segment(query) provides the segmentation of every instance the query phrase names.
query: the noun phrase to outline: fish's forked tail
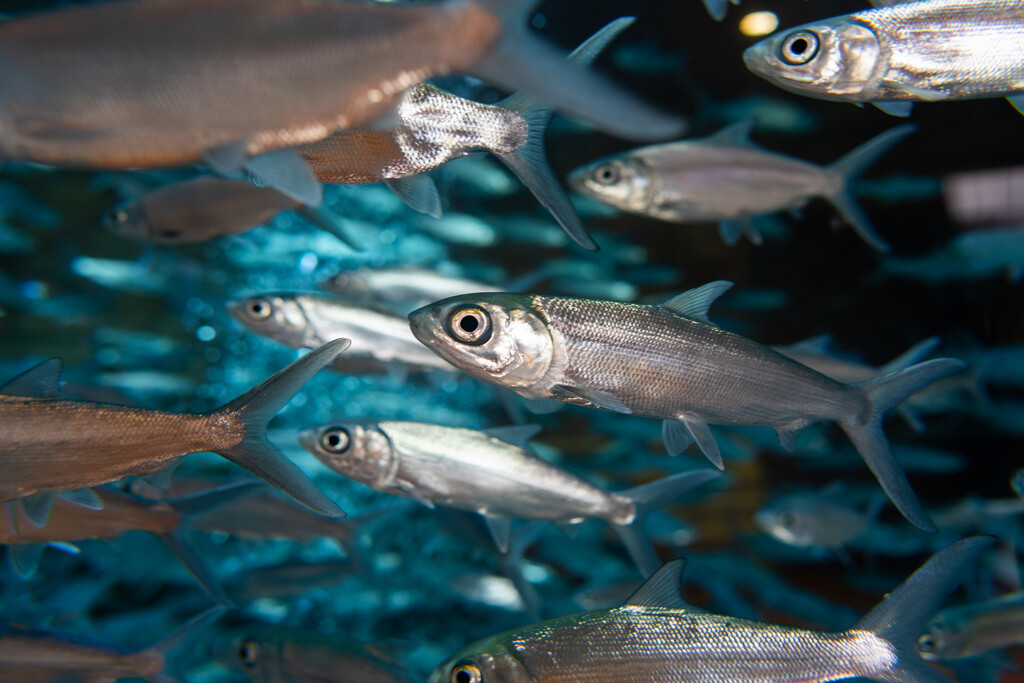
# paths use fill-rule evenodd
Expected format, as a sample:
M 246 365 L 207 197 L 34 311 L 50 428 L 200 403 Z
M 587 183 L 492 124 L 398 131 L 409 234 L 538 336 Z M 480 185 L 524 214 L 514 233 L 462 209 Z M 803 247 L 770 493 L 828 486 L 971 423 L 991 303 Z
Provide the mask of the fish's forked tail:
M 502 34 L 496 47 L 468 72 L 495 85 L 512 91 L 523 90 L 553 109 L 588 122 L 607 132 L 627 139 L 642 140 L 662 140 L 680 136 L 686 130 L 685 121 L 680 117 L 663 113 L 641 102 L 604 78 L 570 62 L 554 47 L 530 33 L 527 28 L 528 19 L 538 0 L 473 0 L 484 9 L 498 18 L 502 25 Z
M 863 389 L 869 402 L 870 412 L 866 419 L 862 422 L 853 418 L 839 422 L 841 427 L 864 459 L 891 500 L 908 521 L 926 531 L 938 531 L 911 487 L 904 473 L 892 454 L 889 443 L 882 429 L 882 422 L 885 412 L 896 407 L 917 391 L 966 367 L 965 362 L 954 359 L 935 359 L 892 373 L 853 385 Z
M 586 250 L 597 251 L 598 246 L 587 232 L 568 197 L 558 182 L 547 161 L 544 145 L 544 136 L 553 111 L 526 93 L 518 92 L 497 104 L 517 113 L 527 125 L 527 139 L 517 150 L 506 153 L 496 153 L 497 157 L 504 163 L 550 212 L 569 237 Z M 623 30 L 636 20 L 632 17 L 622 17 L 606 25 L 574 50 L 568 57 L 569 61 L 585 66 L 590 64 L 597 55 Z
M 346 514 L 329 498 L 294 464 L 265 438 L 266 424 L 291 398 L 299 389 L 321 369 L 334 361 L 336 357 L 350 345 L 350 339 L 336 339 L 312 351 L 254 388 L 225 405 L 213 413 L 244 424 L 246 434 L 240 444 L 227 449 L 215 450 L 218 454 L 246 469 L 312 510 L 330 517 L 342 517 Z
M 851 184 L 855 179 L 897 143 L 916 130 L 916 125 L 906 124 L 885 131 L 848 153 L 826 168 L 839 175 L 841 180 L 834 192 L 826 197 L 866 243 L 873 248 L 882 252 L 888 252 L 891 248 L 875 231 L 863 210 L 853 197 Z
M 642 530 L 643 518 L 649 513 L 673 501 L 687 491 L 721 476 L 720 471 L 709 469 L 700 469 L 672 475 L 655 481 L 620 492 L 619 495 L 628 499 L 635 505 L 635 516 L 629 524 L 611 524 L 619 535 L 628 552 L 645 578 L 654 574 L 662 565 L 655 552 L 651 541 Z
M 365 251 L 365 247 L 348 231 L 344 222 L 330 211 L 322 207 L 300 206 L 294 211 L 317 227 L 332 235 L 348 247 L 355 251 Z
M 902 584 L 886 596 L 884 600 L 853 626 L 852 631 L 867 631 L 888 642 L 895 651 L 895 662 L 890 670 L 867 676 L 876 681 L 904 683 L 955 683 L 952 679 L 920 658 L 917 647 L 917 639 L 946 596 L 961 582 L 976 563 L 979 555 L 994 542 L 993 537 L 971 537 L 957 542 L 934 555 Z

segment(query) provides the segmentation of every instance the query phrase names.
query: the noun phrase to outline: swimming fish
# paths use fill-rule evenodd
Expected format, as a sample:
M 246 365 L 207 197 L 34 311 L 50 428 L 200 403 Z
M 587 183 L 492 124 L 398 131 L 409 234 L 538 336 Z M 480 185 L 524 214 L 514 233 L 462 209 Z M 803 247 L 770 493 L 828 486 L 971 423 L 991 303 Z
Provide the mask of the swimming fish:
M 335 294 L 354 300 L 385 303 L 394 302 L 423 302 L 418 305 L 460 294 L 483 290 L 491 285 L 475 280 L 448 275 L 429 268 L 401 267 L 365 268 L 341 272 L 323 281 L 320 287 Z
M 217 410 L 206 414 L 179 414 L 102 404 L 72 401 L 56 398 L 60 361 L 52 358 L 13 379 L 0 389 L 0 502 L 36 495 L 44 496 L 111 482 L 132 475 L 152 475 L 171 466 L 190 453 L 212 451 L 254 473 L 313 510 L 335 518 L 345 514 L 264 437 L 266 423 L 313 376 L 349 346 L 349 339 L 337 339 L 320 347 Z
M 382 492 L 408 497 L 429 506 L 442 505 L 473 511 L 485 516 L 500 550 L 507 552 L 509 545 L 509 517 L 572 523 L 595 517 L 609 522 L 620 535 L 643 574 L 649 575 L 656 570 L 659 562 L 636 524 L 644 513 L 672 501 L 683 492 L 718 475 L 711 469 L 675 475 L 619 493 L 609 493 L 534 454 L 525 447 L 525 441 L 538 430 L 530 426 L 507 427 L 482 431 L 416 422 L 381 421 L 354 423 L 342 422 L 303 430 L 299 436 L 300 443 L 332 470 Z
M 946 595 L 960 582 L 992 539 L 980 537 L 961 540 L 935 555 L 849 630 L 838 632 L 815 631 L 715 614 L 687 605 L 679 595 L 684 560 L 671 561 L 645 583 L 621 607 L 586 612 L 545 621 L 483 639 L 458 652 L 434 671 L 430 683 L 514 683 L 530 681 L 654 680 L 666 683 L 719 683 L 831 681 L 862 677 L 877 681 L 902 681 L 909 683 L 952 681 L 920 659 L 915 645 L 919 632 Z
M 103 218 L 104 226 L 116 234 L 138 241 L 162 244 L 191 244 L 204 242 L 221 236 L 244 233 L 285 211 L 292 210 L 350 246 L 357 248 L 351 237 L 344 232 L 339 220 L 323 209 L 308 207 L 270 187 L 260 187 L 248 181 L 207 176 L 198 177 L 151 190 L 110 210 Z
M 893 115 L 908 116 L 913 103 L 997 97 L 1007 97 L 1019 111 L 1024 104 L 1024 65 L 1019 56 L 1024 47 L 1024 4 L 1016 0 L 923 0 L 915 2 L 902 2 L 813 22 L 779 33 L 747 48 L 742 57 L 749 71 L 788 91 L 821 99 L 872 104 Z
M 0 25 L 0 61 L 4 63 L 1 156 L 10 159 L 95 168 L 147 168 L 192 164 L 205 160 L 218 171 L 231 172 L 243 166 L 305 204 L 318 205 L 321 187 L 295 152 L 282 150 L 322 139 L 335 130 L 365 125 L 385 113 L 404 90 L 425 79 L 451 71 L 477 76 L 499 87 L 527 90 L 556 109 L 567 111 L 618 134 L 648 139 L 677 134 L 681 121 L 643 106 L 598 76 L 573 64 L 523 26 L 536 0 L 451 1 L 422 4 L 269 0 L 163 0 L 156 2 L 104 2 L 19 17 Z
M 866 243 L 881 251 L 888 251 L 888 245 L 875 231 L 851 194 L 850 183 L 884 153 L 914 130 L 912 126 L 904 125 L 885 131 L 830 165 L 824 167 L 760 148 L 748 139 L 755 121 L 748 119 L 727 127 L 708 137 L 649 146 L 603 158 L 572 171 L 569 177 L 569 185 L 582 194 L 622 210 L 670 222 L 683 223 L 717 221 L 723 241 L 733 245 L 743 233 L 755 244 L 762 243 L 762 236 L 750 219 L 755 216 L 800 208 L 814 197 L 822 197 L 830 202 Z
M 386 371 L 391 363 L 400 363 L 412 369 L 451 372 L 451 366 L 426 349 L 411 334 L 403 317 L 388 310 L 327 295 L 309 294 L 271 293 L 228 303 L 227 309 L 230 315 L 256 333 L 295 348 L 315 348 L 327 340 L 344 337 L 352 340 L 352 345 L 344 356 L 336 356 L 332 368 L 350 374 L 380 373 Z
M 758 343 L 714 326 L 707 318 L 708 306 L 733 284 L 719 280 L 676 296 L 659 306 L 522 294 L 484 293 L 449 298 L 417 310 L 408 315 L 413 335 L 439 355 L 472 375 L 532 399 L 552 399 L 621 413 L 662 418 L 665 445 L 675 455 L 695 441 L 715 466 L 722 467 L 721 455 L 708 424 L 720 424 L 774 427 L 783 446 L 792 448 L 799 433 L 812 423 L 823 420 L 838 422 L 902 514 L 922 529 L 935 529 L 892 455 L 881 425 L 884 413 L 920 389 L 965 367 L 961 360 L 941 359 L 915 365 L 896 373 L 858 384 L 841 384 Z
M 397 125 L 390 130 L 343 130 L 298 150 L 321 182 L 349 184 L 384 183 L 413 208 L 436 218 L 441 216 L 440 199 L 432 180 L 423 174 L 474 151 L 487 150 L 499 158 L 531 191 L 552 214 L 569 236 L 586 249 L 595 250 L 597 246 L 588 234 L 545 159 L 544 134 L 553 112 L 527 95 L 516 94 L 494 105 L 481 104 L 425 84 L 418 84 L 406 91 L 396 107 Z M 588 65 L 614 37 L 635 20 L 630 16 L 608 24 L 570 54 L 569 61 L 582 65 Z
M 1024 643 L 1024 592 L 1018 591 L 990 601 L 949 608 L 941 611 L 931 619 L 924 634 L 919 637 L 917 644 L 921 656 L 926 659 L 957 659 L 973 656 L 987 651 Z

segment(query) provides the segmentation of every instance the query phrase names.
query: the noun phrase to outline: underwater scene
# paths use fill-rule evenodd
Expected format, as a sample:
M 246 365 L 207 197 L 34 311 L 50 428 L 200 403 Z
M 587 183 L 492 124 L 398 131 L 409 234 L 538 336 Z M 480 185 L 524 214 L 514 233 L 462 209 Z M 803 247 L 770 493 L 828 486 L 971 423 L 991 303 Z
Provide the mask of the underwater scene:
M 255 683 L 598 681 L 763 682 L 852 680 L 971 683 L 1024 681 L 1024 597 L 1020 564 L 1024 480 L 1024 2 L 1007 0 L 634 0 L 435 0 L 419 2 L 324 0 L 107 0 L 92 3 L 4 2 L 0 33 L 0 535 L 6 560 L 0 568 L 0 681 Z

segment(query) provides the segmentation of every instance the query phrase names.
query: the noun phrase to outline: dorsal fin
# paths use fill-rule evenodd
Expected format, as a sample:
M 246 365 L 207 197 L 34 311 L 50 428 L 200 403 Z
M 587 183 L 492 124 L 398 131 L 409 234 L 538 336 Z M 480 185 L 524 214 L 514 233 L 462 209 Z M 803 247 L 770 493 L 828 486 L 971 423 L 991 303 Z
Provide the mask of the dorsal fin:
M 724 144 L 744 146 L 752 146 L 753 144 L 749 138 L 750 134 L 757 122 L 754 117 L 748 117 L 740 121 L 729 125 L 721 129 L 707 138 L 710 142 L 712 140 L 720 144 Z
M 56 396 L 58 389 L 62 361 L 57 358 L 51 358 L 27 370 L 0 387 L 0 394 L 36 398 L 52 398 Z
M 721 280 L 709 283 L 697 288 L 689 290 L 670 299 L 660 305 L 682 316 L 709 325 L 713 324 L 707 319 L 707 312 L 711 304 L 722 294 L 733 286 L 733 282 Z
M 686 560 L 675 560 L 667 563 L 638 588 L 625 602 L 624 606 L 663 608 L 682 610 L 692 610 L 693 608 L 685 603 L 681 595 L 681 585 L 682 575 L 686 564 Z

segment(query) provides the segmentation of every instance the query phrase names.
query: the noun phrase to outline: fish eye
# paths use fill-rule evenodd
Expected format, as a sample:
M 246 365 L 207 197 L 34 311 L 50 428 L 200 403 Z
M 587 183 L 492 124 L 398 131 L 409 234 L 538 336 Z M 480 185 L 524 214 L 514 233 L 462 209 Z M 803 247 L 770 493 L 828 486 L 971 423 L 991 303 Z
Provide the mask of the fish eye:
M 794 527 L 797 520 L 796 514 L 790 510 L 781 511 L 778 518 L 781 525 L 786 528 Z
M 270 303 L 263 299 L 252 299 L 246 305 L 246 310 L 253 319 L 260 321 L 267 319 L 272 314 L 272 307 Z
M 489 315 L 483 310 L 476 306 L 468 306 L 457 310 L 450 315 L 448 320 L 449 334 L 459 341 L 468 344 L 477 345 L 485 343 L 491 337 L 491 323 Z
M 320 438 L 320 445 L 325 451 L 337 454 L 345 452 L 349 447 L 351 442 L 351 438 L 347 430 L 341 427 L 331 427 L 323 432 Z
M 107 212 L 104 217 L 104 222 L 108 225 L 112 226 L 127 223 L 129 218 L 128 212 L 123 209 L 115 208 Z
M 467 660 L 462 660 L 453 667 L 451 674 L 451 683 L 480 683 L 482 680 L 482 674 L 478 666 Z
M 614 164 L 605 164 L 597 169 L 594 174 L 595 180 L 602 185 L 611 185 L 617 182 L 620 176 L 618 169 Z
M 240 642 L 238 653 L 239 658 L 244 665 L 250 668 L 256 665 L 259 652 L 259 646 L 255 641 L 249 640 Z
M 925 653 L 934 653 L 937 649 L 937 645 L 936 640 L 933 635 L 929 633 L 925 633 L 920 636 L 917 642 L 918 651 Z
M 781 48 L 781 59 L 789 65 L 802 65 L 811 61 L 818 53 L 820 42 L 818 35 L 811 31 L 803 30 L 789 35 L 783 42 Z

